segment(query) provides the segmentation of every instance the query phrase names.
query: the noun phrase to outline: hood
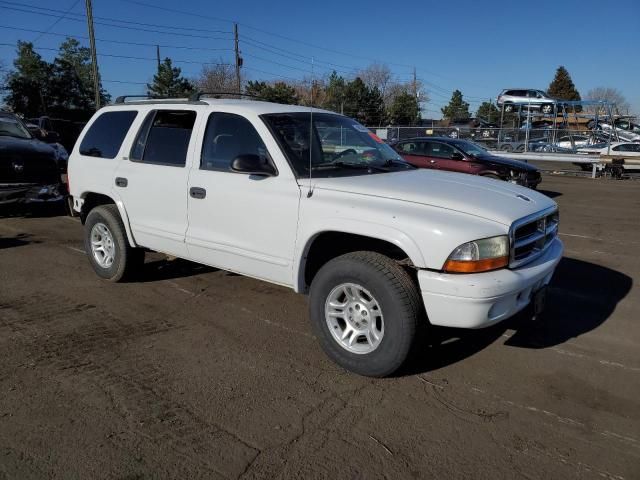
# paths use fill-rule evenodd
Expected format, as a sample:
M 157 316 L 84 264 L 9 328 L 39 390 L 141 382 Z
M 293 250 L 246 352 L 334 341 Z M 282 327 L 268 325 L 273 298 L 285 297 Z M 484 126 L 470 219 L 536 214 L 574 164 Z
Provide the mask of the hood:
M 501 165 L 517 169 L 523 171 L 537 171 L 538 169 L 534 166 L 525 162 L 517 160 L 504 157 L 496 156 L 489 154 L 476 157 L 472 157 L 472 161 L 479 163 L 489 163 Z
M 56 160 L 57 156 L 55 149 L 45 143 L 35 139 L 23 139 L 6 136 L 0 136 L 0 183 L 45 183 L 49 182 L 54 183 L 59 180 L 57 173 L 58 169 Z
M 527 188 L 505 182 L 467 174 L 446 172 L 423 169 L 409 171 L 331 178 L 319 178 L 314 180 L 315 188 L 336 191 L 352 194 L 373 196 L 421 204 L 455 211 L 479 217 L 510 226 L 513 221 L 556 205 L 552 200 L 542 194 Z

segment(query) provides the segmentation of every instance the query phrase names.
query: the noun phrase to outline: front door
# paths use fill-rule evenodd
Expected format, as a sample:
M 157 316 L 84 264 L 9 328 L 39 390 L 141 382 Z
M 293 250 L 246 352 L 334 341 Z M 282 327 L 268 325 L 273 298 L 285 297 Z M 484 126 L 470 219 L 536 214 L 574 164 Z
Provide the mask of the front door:
M 187 158 L 193 143 L 192 134 L 197 114 L 196 110 L 186 108 L 182 110 L 152 110 L 148 112 L 136 136 L 127 161 L 121 161 L 115 175 L 115 187 L 126 208 L 133 235 L 137 244 L 155 250 L 183 257 L 187 256 L 185 237 L 187 222 L 188 163 Z
M 241 155 L 258 155 L 262 161 L 273 163 L 263 140 L 269 134 L 264 125 L 255 125 L 245 117 L 231 113 L 213 112 L 209 117 L 204 131 L 199 161 L 194 161 L 189 181 L 187 244 L 190 258 L 206 264 L 288 286 L 292 285 L 293 254 L 296 236 L 300 190 L 294 178 L 290 175 L 260 176 L 233 172 L 231 168 L 232 160 Z

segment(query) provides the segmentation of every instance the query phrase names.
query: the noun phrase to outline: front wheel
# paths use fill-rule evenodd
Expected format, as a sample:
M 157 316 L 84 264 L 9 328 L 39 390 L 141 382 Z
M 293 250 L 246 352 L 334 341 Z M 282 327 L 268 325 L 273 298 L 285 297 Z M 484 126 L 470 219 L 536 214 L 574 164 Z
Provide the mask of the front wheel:
M 116 205 L 103 205 L 95 208 L 88 214 L 85 224 L 85 249 L 91 265 L 98 276 L 111 281 L 117 282 L 132 276 L 135 272 L 139 270 L 144 262 L 144 250 L 131 247 L 126 237 L 126 232 Z
M 406 271 L 392 259 L 378 253 L 361 251 L 345 254 L 330 261 L 323 266 L 313 280 L 310 293 L 310 316 L 315 331 L 325 352 L 331 359 L 344 368 L 357 374 L 374 377 L 384 377 L 392 374 L 404 363 L 414 340 L 418 323 L 422 316 L 422 303 L 415 283 Z

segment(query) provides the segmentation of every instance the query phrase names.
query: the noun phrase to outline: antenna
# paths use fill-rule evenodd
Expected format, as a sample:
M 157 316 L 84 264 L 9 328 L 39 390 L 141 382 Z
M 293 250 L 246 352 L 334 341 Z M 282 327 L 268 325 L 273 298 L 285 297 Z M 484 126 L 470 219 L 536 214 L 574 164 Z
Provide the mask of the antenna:
M 311 81 L 310 104 L 310 114 L 309 147 L 309 184 L 308 189 L 307 198 L 309 198 L 313 195 L 312 178 L 312 151 L 313 129 L 313 104 L 314 82 L 314 59 L 312 56 L 311 61 Z

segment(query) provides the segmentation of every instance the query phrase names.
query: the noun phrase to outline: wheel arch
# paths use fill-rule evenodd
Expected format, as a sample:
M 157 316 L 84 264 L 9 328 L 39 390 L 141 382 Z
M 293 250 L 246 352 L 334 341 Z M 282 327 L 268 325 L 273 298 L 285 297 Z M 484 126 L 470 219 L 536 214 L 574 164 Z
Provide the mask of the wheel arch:
M 421 268 L 426 267 L 422 253 L 413 240 L 403 233 L 390 228 L 375 225 L 375 232 L 368 229 L 359 229 L 338 228 L 318 230 L 308 237 L 299 251 L 298 260 L 294 267 L 294 287 L 297 292 L 302 293 L 307 292 L 315 275 L 324 264 L 335 257 L 355 251 L 372 251 L 383 254 L 411 266 Z
M 84 224 L 87 216 L 92 209 L 102 205 L 107 205 L 111 204 L 116 205 L 117 208 L 125 228 L 128 242 L 133 247 L 137 247 L 130 225 L 128 216 L 123 202 L 119 199 L 115 199 L 108 195 L 96 192 L 89 191 L 81 193 L 79 202 L 80 210 L 80 217 L 82 224 Z

